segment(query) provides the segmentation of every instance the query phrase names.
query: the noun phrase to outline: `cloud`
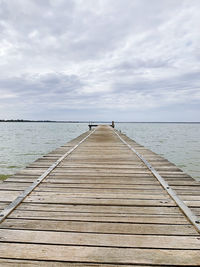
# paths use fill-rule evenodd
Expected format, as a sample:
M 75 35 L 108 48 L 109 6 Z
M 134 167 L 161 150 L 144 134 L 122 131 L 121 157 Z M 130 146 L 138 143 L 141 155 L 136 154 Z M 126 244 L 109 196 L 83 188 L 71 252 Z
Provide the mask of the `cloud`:
M 60 119 L 67 118 L 89 120 L 91 116 L 104 120 L 108 120 L 117 115 L 123 120 L 130 119 L 133 112 L 137 119 L 141 119 L 140 113 L 147 112 L 152 115 L 151 120 L 157 120 L 156 112 L 163 110 L 163 120 L 174 119 L 171 112 L 172 108 L 178 119 L 185 120 L 181 105 L 187 105 L 189 110 L 193 106 L 193 112 L 188 113 L 191 120 L 198 120 L 200 111 L 198 105 L 200 101 L 199 84 L 200 54 L 199 50 L 200 40 L 199 30 L 200 26 L 200 20 L 199 16 L 200 4 L 199 0 L 168 0 L 164 1 L 156 0 L 99 0 L 95 1 L 85 0 L 71 0 L 67 1 L 55 0 L 42 1 L 36 0 L 16 0 L 10 1 L 0 0 L 0 102 L 1 117 L 40 119 Z

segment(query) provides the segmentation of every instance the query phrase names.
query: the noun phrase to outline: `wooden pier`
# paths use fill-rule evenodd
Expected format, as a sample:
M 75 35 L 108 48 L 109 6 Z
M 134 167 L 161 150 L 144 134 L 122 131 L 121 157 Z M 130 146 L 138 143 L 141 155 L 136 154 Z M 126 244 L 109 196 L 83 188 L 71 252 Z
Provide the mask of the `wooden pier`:
M 100 125 L 93 131 L 88 131 L 72 141 L 39 159 L 20 172 L 0 184 L 0 266 L 65 266 L 80 267 L 99 266 L 104 267 L 129 266 L 200 266 L 200 237 L 199 233 L 200 197 L 200 184 L 167 160 L 149 150 L 108 126 Z

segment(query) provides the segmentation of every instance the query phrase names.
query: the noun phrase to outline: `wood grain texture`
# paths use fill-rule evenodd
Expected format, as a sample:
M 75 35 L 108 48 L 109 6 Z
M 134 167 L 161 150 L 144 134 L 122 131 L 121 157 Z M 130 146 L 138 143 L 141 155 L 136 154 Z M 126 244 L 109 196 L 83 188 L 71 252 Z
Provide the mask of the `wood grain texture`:
M 105 266 L 177 266 L 200 266 L 200 236 L 167 193 L 144 164 L 116 135 L 110 126 L 99 126 L 93 134 L 79 146 L 54 169 L 45 179 L 9 216 L 0 226 L 0 266 L 70 266 L 74 267 Z M 150 162 L 153 167 L 160 173 L 196 215 L 200 215 L 200 184 L 167 160 L 142 146 L 120 133 L 123 138 Z M 21 171 L 0 184 L 0 208 L 2 209 L 17 196 L 60 157 L 68 151 L 85 137 L 88 131 L 72 141 L 37 160 Z

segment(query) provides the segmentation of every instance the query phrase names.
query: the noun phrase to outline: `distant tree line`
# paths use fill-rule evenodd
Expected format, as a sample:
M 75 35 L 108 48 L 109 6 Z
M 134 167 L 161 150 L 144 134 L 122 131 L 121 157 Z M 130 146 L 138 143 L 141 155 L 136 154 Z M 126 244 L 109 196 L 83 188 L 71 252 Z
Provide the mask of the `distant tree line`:
M 55 121 L 43 120 L 30 120 L 16 119 L 17 120 L 11 119 L 7 120 L 3 119 L 0 119 L 0 122 L 53 122 Z
M 4 119 L 0 119 L 0 122 L 47 122 L 62 123 L 84 123 L 87 121 L 60 121 L 44 120 L 30 120 L 16 119 L 17 120 L 11 119 L 8 120 Z

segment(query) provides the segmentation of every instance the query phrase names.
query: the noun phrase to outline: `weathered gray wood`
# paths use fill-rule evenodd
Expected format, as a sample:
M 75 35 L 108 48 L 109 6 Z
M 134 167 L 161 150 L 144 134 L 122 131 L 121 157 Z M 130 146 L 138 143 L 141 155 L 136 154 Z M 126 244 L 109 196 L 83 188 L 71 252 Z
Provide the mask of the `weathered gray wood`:
M 11 218 L 34 219 L 57 220 L 64 221 L 80 221 L 103 222 L 108 222 L 135 223 L 144 223 L 167 224 L 178 224 L 176 225 L 183 224 L 188 224 L 188 222 L 184 217 L 175 215 L 160 215 L 152 214 L 154 215 L 144 214 L 127 214 L 121 214 L 117 214 L 103 213 L 105 214 L 97 213 L 82 213 L 51 212 L 39 211 L 35 212 L 31 211 L 22 211 L 24 212 L 16 213 L 18 212 L 14 212 L 8 217 Z
M 149 207 L 145 206 L 141 207 L 135 206 L 127 207 L 123 205 L 114 206 L 111 208 L 110 206 L 104 205 L 68 205 L 57 203 L 50 204 L 40 203 L 27 203 L 23 202 L 16 210 L 15 212 L 21 211 L 23 210 L 36 211 L 40 211 L 42 210 L 46 211 L 59 212 L 57 211 L 64 212 L 81 212 L 79 213 L 88 212 L 104 213 L 117 214 L 154 214 L 158 215 L 161 214 L 168 215 L 172 214 L 174 215 L 178 215 L 184 218 L 185 217 L 180 211 L 178 207 L 153 207 L 155 206 Z
M 99 126 L 91 136 L 56 167 L 45 179 L 9 216 L 0 226 L 0 265 L 7 266 L 39 266 L 89 266 L 151 266 L 174 266 L 198 266 L 200 261 L 200 242 L 198 233 L 144 164 L 115 134 L 112 129 L 107 126 Z M 136 143 L 120 133 L 124 138 L 139 151 L 166 180 L 173 189 L 177 191 L 182 199 L 196 214 L 200 214 L 200 183 L 196 182 L 189 176 L 165 159 Z M 15 196 L 24 189 L 68 150 L 76 145 L 87 133 L 37 160 L 24 170 L 13 176 L 0 185 L 0 206 L 4 207 Z
M 21 190 L 19 191 L 0 191 L 0 201 L 10 202 L 14 200 L 22 191 Z
M 24 258 L 22 259 L 43 260 L 50 260 L 72 262 L 105 263 L 120 264 L 118 263 L 131 264 L 135 263 L 140 264 L 147 264 L 168 265 L 172 266 L 175 265 L 179 265 L 198 266 L 200 261 L 200 255 L 199 250 L 181 250 L 173 249 L 175 250 L 155 249 L 144 249 L 144 250 L 132 248 L 133 249 L 127 248 L 112 248 L 94 247 L 66 246 L 27 244 L 24 247 L 24 244 L 18 244 L 2 243 L 0 247 L 0 254 L 6 258 L 15 259 Z
M 105 264 L 101 265 L 103 264 L 88 263 L 75 263 L 69 262 L 51 261 L 52 262 L 41 260 L 40 261 L 34 260 L 19 260 L 21 259 L 16 260 L 4 259 L 0 259 L 0 265 L 7 267 L 13 266 L 14 267 L 30 266 L 51 267 L 92 267 L 132 267 L 133 265 L 129 265 L 125 264 L 121 265 L 117 264 Z M 150 265 L 136 265 L 134 264 L 134 266 L 139 267 L 144 267 L 142 266 L 150 267 Z M 155 265 L 153 265 L 156 267 L 159 267 Z
M 144 234 L 148 235 L 152 234 L 157 235 L 155 234 L 164 235 L 195 235 L 197 234 L 192 225 L 188 224 L 182 225 L 167 224 L 163 224 L 139 223 L 141 224 L 135 223 L 108 223 L 104 222 L 70 221 L 43 220 L 33 220 L 29 219 L 27 220 L 18 218 L 20 219 L 8 219 L 3 222 L 0 226 L 0 228 L 16 229 L 20 229 L 25 230 L 23 229 L 36 230 L 49 230 L 58 231 L 60 230 L 68 232 L 79 232 L 102 233 L 125 234 Z
M 24 230 L 0 229 L 0 235 L 1 237 L 0 242 L 15 242 L 19 243 L 23 242 L 35 244 L 44 244 L 73 245 L 77 245 L 105 247 L 115 247 L 138 248 L 144 248 L 181 249 L 185 249 L 189 250 L 194 249 L 198 249 L 200 252 L 200 241 L 198 236 L 182 236 L 150 235 L 145 235 L 107 234 L 103 233 L 99 234 L 93 233 L 75 233 L 52 231 L 38 231 Z

